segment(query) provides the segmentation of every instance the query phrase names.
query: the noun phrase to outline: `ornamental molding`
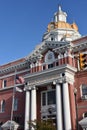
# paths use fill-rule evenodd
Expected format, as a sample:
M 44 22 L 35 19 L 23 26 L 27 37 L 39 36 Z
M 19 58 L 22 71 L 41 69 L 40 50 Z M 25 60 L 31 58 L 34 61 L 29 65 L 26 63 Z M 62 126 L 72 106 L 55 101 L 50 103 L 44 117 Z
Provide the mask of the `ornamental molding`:
M 75 52 L 73 53 L 78 52 L 82 50 L 87 49 L 87 40 L 83 41 L 85 42 L 80 42 L 77 44 L 72 44 L 74 45 L 72 49 L 72 52 Z
M 69 50 L 73 53 L 83 51 L 81 50 L 87 49 L 87 40 L 86 40 L 83 42 L 78 41 L 80 42 L 78 43 L 74 44 L 76 43 L 73 44 L 73 42 L 68 42 L 68 43 L 52 50 L 55 52 L 58 53 L 64 53 L 64 52 Z
M 62 44 L 60 47 L 53 49 L 53 51 L 59 54 L 60 52 L 60 54 L 68 52 L 69 49 L 71 52 L 72 48 L 72 44 L 69 42 L 65 43 L 67 44 Z
M 26 57 L 26 60 L 29 60 L 31 63 L 37 60 L 42 58 L 44 56 L 42 54 L 46 52 L 48 49 L 52 49 L 59 48 L 68 44 L 69 44 L 69 42 L 65 42 L 61 41 L 57 42 L 59 41 L 46 41 L 42 42 L 39 46 L 38 44 L 38 48 L 37 46 L 34 51 L 29 55 Z

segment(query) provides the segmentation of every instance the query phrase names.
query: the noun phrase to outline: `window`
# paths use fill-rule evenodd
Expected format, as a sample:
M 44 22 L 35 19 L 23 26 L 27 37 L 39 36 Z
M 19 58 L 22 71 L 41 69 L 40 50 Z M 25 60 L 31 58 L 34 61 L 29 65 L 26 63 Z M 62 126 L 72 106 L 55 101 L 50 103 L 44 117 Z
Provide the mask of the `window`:
M 3 80 L 3 88 L 7 86 L 7 80 Z
M 51 41 L 55 40 L 53 39 L 55 38 L 51 37 Z
M 42 93 L 42 106 L 45 106 L 46 104 L 46 93 L 44 93 L 46 92 Z
M 53 62 L 52 64 L 48 64 L 48 68 L 53 68 Z
M 52 90 L 48 91 L 42 92 L 41 96 L 42 96 L 41 100 L 42 98 L 42 106 L 50 105 L 55 104 L 56 104 L 56 95 L 55 90 Z
M 56 62 L 56 66 L 60 65 L 59 64 L 59 62 Z
M 86 84 L 82 84 L 81 87 L 81 95 L 82 99 L 87 99 L 87 85 Z
M 48 91 L 47 94 L 47 101 L 48 105 L 55 104 L 56 104 L 56 98 L 55 100 L 56 94 L 55 96 L 55 91 Z
M 85 114 L 84 112 L 84 117 L 87 117 L 87 111 Z
M 1 112 L 4 112 L 5 110 L 5 100 L 2 100 L 1 103 Z
M 18 99 L 16 98 L 14 98 L 14 111 L 17 111 L 18 107 Z
M 51 119 L 54 123 L 56 127 L 56 91 L 53 89 L 49 89 L 47 90 L 42 92 L 41 95 L 41 119 L 45 121 L 46 120 Z
M 46 68 L 45 64 L 43 67 L 43 70 L 47 69 Z
M 86 112 L 82 114 L 83 118 L 87 117 L 87 112 Z
M 82 91 L 82 95 L 87 95 L 87 85 L 83 84 L 81 86 Z

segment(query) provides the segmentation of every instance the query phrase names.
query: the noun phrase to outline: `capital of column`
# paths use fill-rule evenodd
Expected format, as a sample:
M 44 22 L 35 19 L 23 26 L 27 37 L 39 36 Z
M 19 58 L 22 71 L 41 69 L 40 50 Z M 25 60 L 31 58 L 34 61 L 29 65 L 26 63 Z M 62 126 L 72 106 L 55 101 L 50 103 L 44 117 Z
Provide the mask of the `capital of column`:
M 31 86 L 31 90 L 36 90 L 36 86 Z
M 24 91 L 27 91 L 36 90 L 36 86 L 35 85 L 31 86 L 28 81 L 26 84 L 25 82 Z
M 59 78 L 54 80 L 53 81 L 53 85 L 64 83 L 67 83 L 65 82 L 72 84 L 73 86 L 74 81 L 75 80 L 69 77 L 64 73 L 61 73 Z
M 55 85 L 67 82 L 66 78 L 60 78 L 58 79 L 53 81 L 53 85 Z

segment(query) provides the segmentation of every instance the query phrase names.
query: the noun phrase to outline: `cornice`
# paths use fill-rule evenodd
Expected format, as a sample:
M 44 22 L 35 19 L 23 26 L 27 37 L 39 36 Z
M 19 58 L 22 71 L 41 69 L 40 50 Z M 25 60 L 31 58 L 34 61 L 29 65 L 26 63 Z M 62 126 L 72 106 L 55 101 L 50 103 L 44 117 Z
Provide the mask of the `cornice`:
M 13 71 L 22 69 L 29 66 L 29 61 L 25 61 L 14 65 L 10 65 L 10 66 L 4 68 L 0 68 L 0 75 L 1 75 L 13 72 Z M 2 65 L 2 67 L 3 67 L 3 66 Z
M 87 49 L 87 40 L 86 40 L 83 42 L 78 41 L 80 42 L 78 43 L 74 44 L 76 43 L 73 44 L 73 42 L 66 42 L 68 43 L 57 48 L 56 48 L 52 50 L 59 53 L 64 52 L 66 52 L 64 51 L 70 49 L 73 53 L 83 51 L 81 50 Z
M 24 69 L 26 70 L 22 70 L 18 72 L 13 71 L 12 73 L 7 73 L 3 75 L 0 75 L 0 79 L 7 78 L 11 76 L 13 76 L 17 74 L 22 74 L 30 71 L 30 69 Z
M 73 48 L 72 51 L 74 52 L 78 52 L 82 50 L 87 49 L 87 40 L 83 41 L 85 42 L 80 42 L 77 44 L 73 44 Z
M 63 44 L 59 47 L 52 50 L 57 53 L 61 53 L 65 52 L 65 51 L 70 49 L 71 51 L 73 46 L 70 42 L 65 42 L 67 43 L 63 42 L 66 44 Z
M 63 66 L 56 67 L 43 71 L 31 74 L 28 74 L 24 76 L 26 82 L 28 82 L 28 86 L 35 86 L 33 85 L 38 86 L 40 86 L 44 84 L 54 83 L 52 82 L 55 80 L 59 80 L 57 81 L 61 82 L 61 74 L 64 73 L 66 74 L 66 78 L 68 82 L 69 80 L 69 83 L 74 82 L 74 76 L 77 71 L 77 69 L 73 67 L 72 67 L 69 65 L 61 65 Z
M 13 86 L 18 87 L 23 87 L 25 85 L 23 84 L 15 84 L 15 85 L 3 88 L 0 88 L 0 92 L 9 90 L 13 88 L 15 87 Z

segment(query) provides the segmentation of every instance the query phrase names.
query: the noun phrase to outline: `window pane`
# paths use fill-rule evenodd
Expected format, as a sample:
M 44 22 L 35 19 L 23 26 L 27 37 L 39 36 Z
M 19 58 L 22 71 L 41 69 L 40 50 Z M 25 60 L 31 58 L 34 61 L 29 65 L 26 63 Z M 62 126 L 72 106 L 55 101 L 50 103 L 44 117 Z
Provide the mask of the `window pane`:
M 46 68 L 46 66 L 43 66 L 43 70 L 47 69 Z
M 1 103 L 1 112 L 4 112 L 5 110 L 5 100 L 2 100 Z
M 46 105 L 46 93 L 42 93 L 42 106 Z
M 83 84 L 82 87 L 82 95 L 87 95 L 87 86 Z
M 53 64 L 49 64 L 48 67 L 49 68 L 53 68 Z
M 56 96 L 55 91 L 51 91 L 47 92 L 47 95 L 48 105 L 55 104 L 56 104 Z
M 6 87 L 7 85 L 7 80 L 4 80 L 3 83 L 3 87 Z

